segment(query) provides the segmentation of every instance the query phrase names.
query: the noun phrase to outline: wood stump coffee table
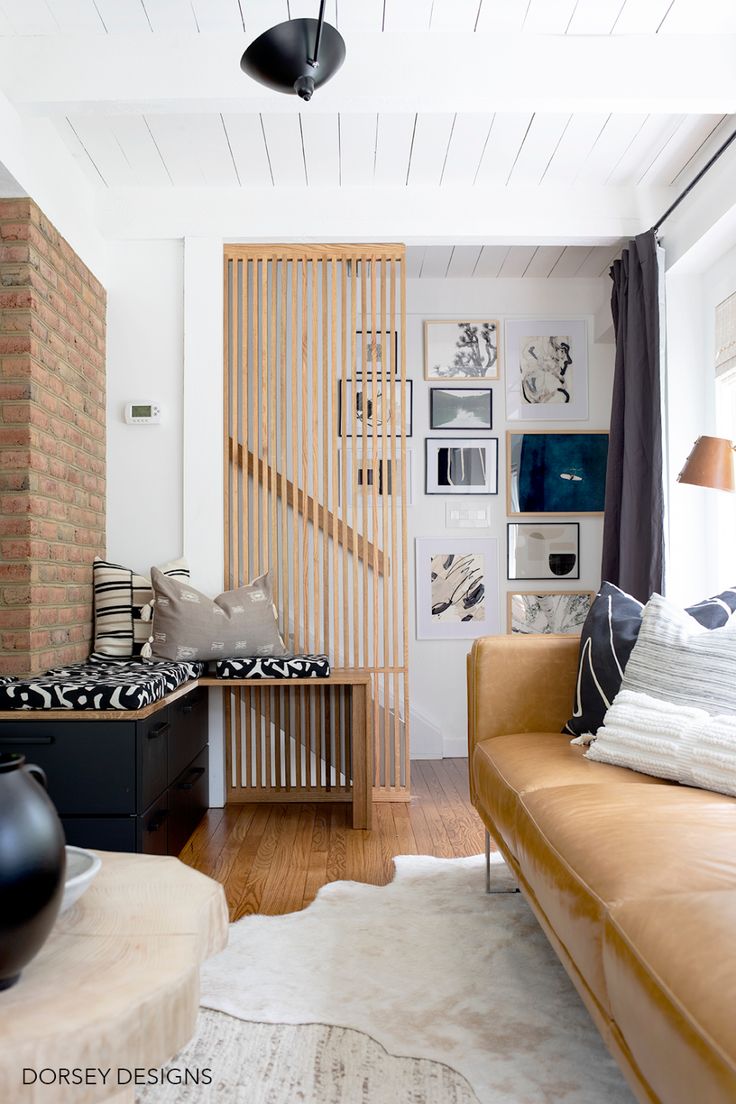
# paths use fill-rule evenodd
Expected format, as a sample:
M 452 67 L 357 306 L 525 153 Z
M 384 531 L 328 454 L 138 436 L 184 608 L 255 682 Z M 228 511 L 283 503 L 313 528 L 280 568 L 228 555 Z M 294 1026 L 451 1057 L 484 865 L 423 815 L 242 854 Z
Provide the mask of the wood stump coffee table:
M 15 1104 L 96 1104 L 103 1101 L 132 1104 L 136 1093 L 127 1071 L 159 1069 L 185 1045 L 194 1033 L 199 1004 L 199 966 L 204 959 L 223 948 L 227 942 L 228 914 L 222 886 L 173 858 L 100 852 L 103 864 L 99 875 L 79 902 L 60 918 L 38 956 L 25 968 L 17 985 L 0 994 L 0 1101 Z M 40 1083 L 24 1085 L 24 1070 L 47 1071 L 46 1082 L 63 1070 L 109 1071 L 106 1083 L 86 1084 Z

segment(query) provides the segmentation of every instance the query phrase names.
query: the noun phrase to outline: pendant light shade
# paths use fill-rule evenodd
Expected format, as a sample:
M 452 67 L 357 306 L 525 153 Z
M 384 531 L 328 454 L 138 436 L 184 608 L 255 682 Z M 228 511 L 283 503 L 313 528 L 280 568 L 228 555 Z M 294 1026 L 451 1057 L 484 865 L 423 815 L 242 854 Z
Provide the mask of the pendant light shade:
M 243 71 L 258 82 L 276 91 L 298 95 L 305 100 L 310 100 L 315 89 L 326 83 L 339 70 L 345 58 L 346 50 L 343 38 L 333 26 L 324 22 L 324 0 L 322 0 L 318 19 L 304 18 L 289 20 L 267 30 L 251 43 L 242 56 L 240 64 Z

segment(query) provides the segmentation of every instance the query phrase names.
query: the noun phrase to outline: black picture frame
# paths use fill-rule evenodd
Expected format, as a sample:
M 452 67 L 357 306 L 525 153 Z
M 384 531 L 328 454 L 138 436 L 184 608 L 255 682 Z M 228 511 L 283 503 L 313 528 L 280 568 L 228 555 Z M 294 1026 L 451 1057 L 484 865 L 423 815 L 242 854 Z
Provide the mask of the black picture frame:
M 453 442 L 453 438 L 447 437 L 439 438 L 428 436 L 425 440 L 425 495 L 452 497 L 465 495 L 476 496 L 497 496 L 499 492 L 499 441 L 497 437 L 477 437 L 457 438 L 458 445 L 471 448 L 476 442 L 488 447 L 489 451 L 493 450 L 494 467 L 492 483 L 492 489 L 449 490 L 445 488 L 434 489 L 430 490 L 430 446 L 434 443 L 440 446 L 451 447 Z
M 480 433 L 491 432 L 493 428 L 493 390 L 489 387 L 465 387 L 456 388 L 448 386 L 437 386 L 429 388 L 429 425 L 430 431 L 453 433 L 471 433 L 476 436 Z M 437 425 L 435 421 L 435 407 L 437 394 L 443 392 L 456 392 L 464 397 L 469 395 L 478 394 L 487 396 L 488 402 L 488 424 L 481 427 L 467 426 L 449 426 Z
M 546 522 L 524 521 L 507 522 L 507 547 L 506 552 L 507 580 L 516 582 L 529 580 L 533 581 L 548 580 L 580 580 L 580 523 L 572 521 Z M 569 528 L 575 530 L 575 573 L 556 573 L 552 571 L 548 574 L 534 574 L 520 575 L 511 573 L 511 528 L 531 528 L 535 529 L 546 528 Z M 564 552 L 557 555 L 565 555 Z
M 364 345 L 363 340 L 363 334 L 373 335 L 374 330 L 365 328 L 355 328 L 356 352 L 355 378 L 359 379 L 372 378 L 373 374 L 373 367 L 372 361 L 369 356 L 364 367 L 363 360 Z M 393 338 L 393 350 L 392 371 L 390 378 L 394 379 L 400 376 L 398 330 L 387 329 L 382 333 Z M 388 375 L 388 367 L 384 369 L 382 363 L 376 365 L 377 369 L 376 375 L 378 379 L 384 376 L 384 372 Z
M 348 424 L 343 427 L 343 418 L 345 410 L 345 393 L 349 384 L 354 388 L 357 383 L 365 390 L 379 385 L 381 381 L 377 376 L 374 382 L 371 376 L 355 378 L 351 377 L 339 379 L 338 396 L 338 437 L 345 439 L 353 439 L 352 426 L 352 416 Z M 406 403 L 403 411 L 405 419 L 405 437 L 410 439 L 413 435 L 413 384 L 411 379 L 403 381 L 397 377 L 391 377 L 387 382 L 398 389 L 406 387 Z M 401 437 L 401 430 L 397 432 L 387 432 L 386 437 Z M 366 431 L 366 437 L 368 441 L 373 441 L 373 429 Z M 376 439 L 380 441 L 383 437 L 383 430 L 376 431 Z M 362 430 L 355 435 L 355 440 L 359 440 L 363 437 Z M 394 407 L 400 409 L 400 405 L 397 401 Z

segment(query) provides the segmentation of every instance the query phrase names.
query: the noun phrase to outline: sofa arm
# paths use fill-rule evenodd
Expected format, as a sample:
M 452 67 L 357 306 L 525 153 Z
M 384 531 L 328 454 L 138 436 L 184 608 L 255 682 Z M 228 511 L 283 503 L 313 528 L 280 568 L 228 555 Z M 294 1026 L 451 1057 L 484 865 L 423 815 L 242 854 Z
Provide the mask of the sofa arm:
M 476 743 L 500 735 L 521 732 L 559 732 L 571 715 L 577 672 L 577 660 L 580 642 L 577 636 L 510 635 L 479 638 L 475 641 L 467 660 L 468 690 L 468 750 L 471 779 L 473 753 Z

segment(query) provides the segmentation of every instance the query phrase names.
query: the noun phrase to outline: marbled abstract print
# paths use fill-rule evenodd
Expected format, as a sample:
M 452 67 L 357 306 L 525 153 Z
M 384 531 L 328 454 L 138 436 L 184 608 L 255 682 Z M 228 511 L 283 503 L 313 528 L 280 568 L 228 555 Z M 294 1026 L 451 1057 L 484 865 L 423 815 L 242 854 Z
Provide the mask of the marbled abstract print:
M 510 605 L 511 615 L 510 631 L 514 633 L 527 634 L 580 634 L 591 605 L 591 597 L 589 593 L 573 592 L 575 593 L 516 593 L 511 595 Z
M 571 354 L 572 342 L 570 336 L 531 336 L 522 340 L 519 353 L 520 359 L 521 389 L 523 402 L 531 404 L 550 403 L 570 403 L 573 359 Z
M 482 621 L 486 618 L 484 574 L 484 556 L 478 553 L 460 555 L 449 553 L 432 554 L 430 565 L 431 577 L 431 607 L 433 620 L 445 622 L 461 622 Z

